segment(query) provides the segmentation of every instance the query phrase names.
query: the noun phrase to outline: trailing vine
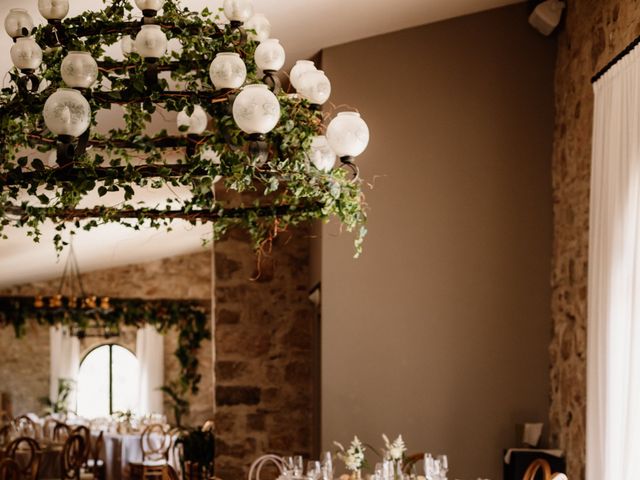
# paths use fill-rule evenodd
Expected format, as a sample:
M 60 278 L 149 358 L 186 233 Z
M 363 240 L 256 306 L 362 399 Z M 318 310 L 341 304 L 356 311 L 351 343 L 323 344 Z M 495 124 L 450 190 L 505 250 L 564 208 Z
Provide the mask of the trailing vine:
M 61 325 L 71 327 L 77 332 L 87 329 L 97 320 L 107 331 L 116 331 L 122 326 L 139 329 L 149 325 L 153 327 L 161 334 L 165 334 L 174 327 L 178 332 L 178 343 L 174 354 L 180 366 L 179 376 L 161 388 L 169 398 L 177 423 L 181 425 L 181 417 L 189 411 L 188 394 L 198 394 L 200 379 L 198 353 L 203 341 L 211 339 L 207 310 L 203 304 L 195 301 L 175 300 L 156 300 L 113 298 L 108 299 L 106 303 L 92 297 L 70 304 L 68 299 L 58 295 L 51 297 L 0 297 L 0 328 L 12 327 L 18 339 L 26 333 L 27 321 L 35 321 L 38 325 L 53 326 Z
M 232 226 L 247 229 L 257 249 L 266 246 L 279 231 L 308 220 L 337 216 L 348 231 L 356 230 L 356 256 L 361 250 L 366 214 L 361 180 L 352 178 L 350 172 L 338 168 L 326 173 L 313 166 L 307 156 L 313 136 L 323 134 L 324 113 L 299 97 L 277 91 L 282 116 L 276 128 L 266 135 L 267 161 L 252 151 L 247 136 L 235 125 L 229 108 L 237 91 L 215 91 L 208 74 L 208 67 L 217 52 L 234 51 L 240 54 L 248 69 L 247 84 L 260 82 L 253 57 L 256 46 L 240 29 L 220 24 L 218 13 L 205 9 L 198 14 L 180 6 L 179 0 L 167 0 L 157 21 L 170 39 L 177 39 L 182 47 L 159 59 L 158 70 L 168 72 L 155 89 L 145 83 L 145 60 L 133 52 L 122 62 L 109 57 L 105 51 L 125 34 L 135 35 L 135 29 L 127 30 L 133 18 L 130 0 L 112 0 L 102 11 L 90 11 L 62 21 L 65 37 L 59 46 L 44 50 L 43 63 L 35 73 L 43 82 L 37 93 L 25 93 L 16 87 L 22 74 L 14 68 L 10 73 L 11 84 L 0 91 L 0 236 L 7 238 L 6 226 L 25 227 L 37 242 L 44 222 L 51 219 L 58 231 L 54 241 L 58 251 L 67 244 L 62 233 L 66 228 L 87 230 L 109 222 L 117 222 L 135 229 L 169 227 L 172 220 L 179 217 L 193 224 L 211 220 L 215 239 Z M 50 158 L 55 149 L 56 137 L 46 129 L 42 116 L 44 102 L 62 83 L 60 71 L 61 60 L 72 50 L 85 50 L 99 61 L 98 87 L 84 93 L 92 109 L 90 148 L 72 163 L 60 165 Z M 159 106 L 168 112 L 191 111 L 197 105 L 201 105 L 212 119 L 210 129 L 201 136 L 170 136 L 166 130 L 150 134 L 148 126 Z M 190 198 L 172 196 L 154 207 L 136 205 L 135 193 L 137 187 L 160 188 L 187 187 Z M 99 133 L 96 113 L 119 103 L 124 110 L 122 125 L 105 133 Z M 117 191 L 121 199 L 114 204 L 96 204 L 86 210 L 78 207 L 88 196 L 103 197 Z M 34 37 L 42 47 L 51 42 L 52 25 L 38 26 Z M 209 149 L 219 153 L 220 163 L 212 162 L 206 154 Z M 177 160 L 168 160 L 170 151 L 177 153 Z M 224 190 L 242 195 L 219 195 Z M 179 91 L 169 90 L 169 84 L 181 87 Z

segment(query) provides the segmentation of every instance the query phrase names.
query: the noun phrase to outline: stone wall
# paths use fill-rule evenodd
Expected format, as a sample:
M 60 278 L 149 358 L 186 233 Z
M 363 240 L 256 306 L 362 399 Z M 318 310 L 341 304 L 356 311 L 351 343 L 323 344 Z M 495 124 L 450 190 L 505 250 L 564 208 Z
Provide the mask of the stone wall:
M 207 301 L 211 299 L 212 283 L 211 252 L 176 257 L 145 263 L 82 274 L 82 280 L 85 290 L 100 296 L 154 299 L 189 299 Z M 0 391 L 9 391 L 13 393 L 14 414 L 43 410 L 37 398 L 49 396 L 49 341 L 48 328 L 31 324 L 25 337 L 16 340 L 12 329 L 0 329 Z M 186 420 L 186 424 L 198 424 L 212 418 L 214 413 L 213 354 L 211 341 L 205 341 L 200 351 L 199 358 L 202 375 L 199 394 L 191 398 L 191 414 Z M 1 292 L 0 295 L 50 295 L 58 292 L 59 280 L 17 286 Z M 179 366 L 173 354 L 177 344 L 177 331 L 165 336 L 165 379 L 173 378 L 177 375 Z M 115 341 L 135 350 L 135 336 L 129 331 Z M 98 343 L 99 339 L 86 339 L 81 346 L 83 354 Z
M 305 227 L 278 236 L 271 252 L 264 255 L 259 263 L 248 239 L 239 232 L 231 231 L 226 239 L 215 243 L 215 371 L 211 343 L 206 341 L 200 353 L 202 379 L 200 395 L 192 399 L 190 423 L 198 423 L 211 418 L 216 400 L 217 458 L 218 476 L 224 478 L 245 478 L 250 464 L 257 457 L 265 453 L 310 455 L 316 444 L 317 423 L 314 386 L 317 382 L 313 350 L 317 311 L 308 298 L 309 276 L 309 229 Z M 210 252 L 90 273 L 82 276 L 85 289 L 98 295 L 147 298 L 210 299 L 212 274 Z M 0 391 L 13 391 L 15 413 L 41 410 L 36 398 L 49 395 L 49 338 L 47 329 L 31 325 L 26 338 L 17 341 L 9 329 L 0 330 Z M 15 287 L 0 295 L 56 294 L 59 282 L 53 281 Z M 172 354 L 177 336 L 169 334 L 165 340 L 165 376 L 171 377 L 176 374 L 177 364 Z M 130 348 L 135 347 L 135 337 L 127 331 L 122 343 Z M 84 353 L 96 344 L 92 338 L 82 346 Z
M 314 367 L 312 351 L 315 311 L 308 297 L 309 267 L 309 231 L 305 228 L 278 237 L 270 254 L 263 257 L 259 269 L 247 239 L 239 232 L 231 232 L 227 239 L 216 242 L 215 253 L 216 284 L 215 295 L 216 331 L 216 425 L 218 433 L 217 476 L 225 479 L 246 478 L 251 460 L 266 453 L 310 455 L 314 439 L 313 379 Z
M 556 77 L 556 126 L 553 171 L 554 205 L 553 288 L 552 311 L 554 324 L 551 348 L 551 409 L 550 414 L 552 443 L 567 451 L 569 479 L 584 479 L 585 445 L 587 271 L 590 169 L 593 104 L 593 96 L 590 78 L 640 33 L 640 2 L 625 0 L 575 0 L 567 2 L 568 6 L 565 25 L 559 37 Z

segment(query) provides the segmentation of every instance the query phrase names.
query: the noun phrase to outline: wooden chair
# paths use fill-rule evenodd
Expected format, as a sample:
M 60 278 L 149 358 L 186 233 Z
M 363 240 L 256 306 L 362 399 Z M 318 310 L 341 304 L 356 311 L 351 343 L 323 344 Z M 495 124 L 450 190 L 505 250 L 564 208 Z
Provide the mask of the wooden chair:
M 274 465 L 277 470 L 277 474 L 276 477 L 279 477 L 283 475 L 285 468 L 285 462 L 283 458 L 279 456 L 271 454 L 269 454 L 260 457 L 252 463 L 249 473 L 248 480 L 260 480 L 260 476 L 263 468 L 269 465 Z
M 67 425 L 61 422 L 57 422 L 53 429 L 52 440 L 59 443 L 64 443 L 72 434 L 71 428 Z
M 166 473 L 166 468 L 168 464 L 168 455 L 171 444 L 171 435 L 166 431 L 164 426 L 160 424 L 152 424 L 145 428 L 141 436 L 141 448 L 143 455 L 143 459 L 142 463 L 134 462 L 129 463 L 131 480 L 148 480 L 150 479 L 161 480 Z
M 525 472 L 522 480 L 535 480 L 538 473 L 541 470 L 544 480 L 569 480 L 565 474 L 561 473 L 552 474 L 551 468 L 549 462 L 543 459 L 535 459 L 529 466 Z
M 20 466 L 14 459 L 10 458 L 5 458 L 0 461 L 0 480 L 20 480 Z
M 21 478 L 25 479 L 34 480 L 38 478 L 39 469 L 41 457 L 41 450 L 37 441 L 29 437 L 19 437 L 8 445 L 6 452 L 6 456 L 16 461 L 19 465 Z
M 82 469 L 85 459 L 85 453 L 86 449 L 85 445 L 85 441 L 82 435 L 78 434 L 72 434 L 66 440 L 63 448 L 61 460 L 61 479 L 66 480 L 80 480 L 81 478 Z
M 56 426 L 59 422 L 55 418 L 48 417 L 43 421 L 42 429 L 43 437 L 49 440 L 53 440 L 54 436 L 54 431 Z
M 72 435 L 79 435 L 83 437 L 84 441 L 83 462 L 83 466 L 86 466 L 87 462 L 92 454 L 91 441 L 91 432 L 88 427 L 82 425 L 75 428 L 71 431 Z
M 21 415 L 23 416 L 16 417 L 13 421 L 14 426 L 20 436 L 35 438 L 37 434 L 37 426 L 33 420 L 25 415 Z
M 416 465 L 420 461 L 424 460 L 425 453 L 416 453 L 410 455 L 405 458 L 402 468 L 403 473 L 407 474 L 411 474 L 413 469 Z

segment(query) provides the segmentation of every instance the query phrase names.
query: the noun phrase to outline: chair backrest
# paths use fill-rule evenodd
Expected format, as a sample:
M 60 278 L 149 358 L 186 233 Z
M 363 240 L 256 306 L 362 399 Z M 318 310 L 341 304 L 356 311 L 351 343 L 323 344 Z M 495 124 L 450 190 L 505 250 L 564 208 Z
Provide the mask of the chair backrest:
M 272 454 L 268 454 L 260 457 L 252 463 L 249 473 L 248 480 L 260 480 L 261 471 L 265 466 L 270 465 L 274 465 L 277 470 L 277 476 L 279 477 L 284 473 L 285 463 L 284 459 L 282 457 Z
M 6 449 L 6 456 L 16 461 L 19 465 L 21 477 L 34 480 L 38 477 L 40 463 L 41 451 L 40 447 L 37 441 L 29 437 L 19 437 L 8 445 Z
M 0 480 L 20 480 L 20 466 L 14 459 L 10 458 L 5 458 L 0 461 Z
M 58 421 L 53 429 L 52 440 L 55 442 L 64 442 L 71 436 L 72 432 L 70 427 L 64 423 Z
M 85 425 L 81 425 L 76 427 L 76 428 L 72 430 L 72 434 L 76 434 L 82 436 L 84 440 L 84 447 L 83 458 L 85 464 L 92 454 L 91 443 L 91 432 L 88 427 L 84 426 Z
M 403 463 L 402 468 L 403 473 L 407 474 L 411 474 L 413 469 L 416 465 L 420 461 L 424 460 L 425 452 L 420 452 L 422 453 L 417 453 L 409 455 L 406 457 Z
M 43 437 L 49 440 L 53 440 L 55 426 L 59 423 L 56 419 L 49 417 L 43 421 L 42 429 Z
M 166 430 L 162 424 L 153 424 L 146 427 L 142 434 L 140 439 L 142 452 L 143 452 L 143 461 L 166 460 L 168 459 L 168 453 L 171 446 L 172 437 Z
M 16 417 L 13 421 L 14 426 L 20 436 L 25 436 L 35 438 L 37 434 L 37 427 L 34 421 L 29 417 L 25 415 L 21 415 L 23 416 Z
M 62 473 L 61 479 L 79 479 L 81 470 L 84 463 L 85 441 L 82 435 L 76 434 L 72 434 L 66 440 L 63 448 L 61 461 Z
M 560 473 L 552 474 L 551 466 L 547 460 L 543 459 L 535 459 L 529 466 L 525 472 L 522 480 L 535 480 L 537 475 L 540 470 L 542 470 L 544 480 L 568 480 L 567 475 Z

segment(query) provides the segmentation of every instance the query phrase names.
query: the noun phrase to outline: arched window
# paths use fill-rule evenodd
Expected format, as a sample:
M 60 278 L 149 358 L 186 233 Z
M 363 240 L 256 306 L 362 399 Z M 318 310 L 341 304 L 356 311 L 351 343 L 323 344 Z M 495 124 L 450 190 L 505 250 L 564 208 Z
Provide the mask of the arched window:
M 131 351 L 117 344 L 100 345 L 93 349 L 85 356 L 80 365 L 77 384 L 77 414 L 86 418 L 106 417 L 117 411 L 135 410 L 137 404 L 139 365 L 137 358 Z

